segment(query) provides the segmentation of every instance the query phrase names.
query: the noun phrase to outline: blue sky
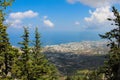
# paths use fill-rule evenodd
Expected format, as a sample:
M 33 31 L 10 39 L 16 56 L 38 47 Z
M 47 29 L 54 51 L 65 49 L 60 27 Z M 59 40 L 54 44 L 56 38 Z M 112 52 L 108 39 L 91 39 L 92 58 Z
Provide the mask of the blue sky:
M 89 16 L 89 14 L 87 14 L 89 9 L 90 8 L 86 6 L 78 3 L 79 4 L 71 4 L 69 3 L 65 0 L 36 0 L 36 2 L 33 0 L 16 0 L 13 5 L 11 9 L 12 11 L 12 13 L 22 12 L 22 13 L 26 12 L 30 10 L 34 12 L 34 13 L 38 13 L 39 14 L 35 17 L 27 19 L 29 18 L 27 18 L 21 19 L 25 22 L 21 24 L 24 25 L 22 24 L 27 25 L 29 25 L 30 24 L 34 26 L 32 27 L 37 26 L 41 27 L 41 29 L 50 30 L 73 30 L 75 28 L 77 30 L 81 27 L 77 25 L 75 25 L 75 22 L 79 22 L 78 23 L 85 17 L 83 16 Z M 52 28 L 48 25 L 44 25 L 44 19 L 45 15 L 49 21 L 54 24 L 54 27 Z M 16 28 L 18 27 L 16 26 L 15 26 Z
M 33 27 L 38 26 L 43 32 L 43 30 L 52 31 L 80 31 L 89 30 L 100 31 L 107 30 L 108 28 L 106 24 L 108 24 L 107 20 L 105 19 L 108 17 L 113 17 L 111 10 L 110 10 L 113 5 L 117 7 L 118 9 L 120 8 L 118 5 L 120 2 L 119 0 L 114 0 L 114 2 L 111 0 L 99 0 L 101 1 L 95 0 L 15 0 L 12 7 L 9 8 L 10 12 L 6 21 L 7 23 L 11 25 L 12 28 L 19 28 L 19 29 L 24 26 L 28 26 L 31 28 L 35 28 Z M 105 26 L 106 27 L 101 27 L 101 26 Z
M 111 11 L 111 7 L 114 5 L 119 11 L 120 9 L 120 0 L 15 0 L 15 1 L 11 7 L 9 9 L 8 7 L 9 14 L 8 14 L 6 19 L 6 23 L 10 25 L 8 32 L 10 35 L 19 36 L 19 34 L 23 32 L 23 26 L 28 26 L 31 33 L 33 33 L 36 26 L 38 27 L 41 33 L 47 33 L 52 32 L 52 34 L 55 34 L 59 32 L 63 34 L 64 33 L 68 32 L 70 33 L 71 31 L 71 34 L 75 32 L 90 32 L 98 34 L 98 32 L 101 33 L 105 33 L 103 32 L 108 31 L 113 28 L 107 20 L 108 16 L 109 18 L 113 18 L 114 17 Z

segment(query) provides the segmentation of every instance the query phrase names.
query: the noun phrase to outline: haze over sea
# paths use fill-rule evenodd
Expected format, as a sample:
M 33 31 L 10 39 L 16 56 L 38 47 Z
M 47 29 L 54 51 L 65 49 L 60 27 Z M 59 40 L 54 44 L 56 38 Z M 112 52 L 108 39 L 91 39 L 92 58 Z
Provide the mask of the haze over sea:
M 89 41 L 94 41 L 101 40 L 98 34 L 100 33 L 98 33 L 89 31 L 81 32 L 77 32 L 79 31 L 75 32 L 46 32 L 48 33 L 44 32 L 41 32 L 41 38 L 42 46 L 50 45 L 54 45 L 67 43 L 74 42 Z M 22 38 L 19 37 L 24 33 L 17 33 L 19 34 L 13 33 L 9 35 L 11 44 L 14 46 L 21 46 L 17 43 L 23 40 L 22 39 Z M 31 37 L 30 38 L 31 42 L 29 43 L 32 43 L 34 39 L 34 33 L 30 34 Z M 30 44 L 31 46 L 33 45 L 31 44 Z

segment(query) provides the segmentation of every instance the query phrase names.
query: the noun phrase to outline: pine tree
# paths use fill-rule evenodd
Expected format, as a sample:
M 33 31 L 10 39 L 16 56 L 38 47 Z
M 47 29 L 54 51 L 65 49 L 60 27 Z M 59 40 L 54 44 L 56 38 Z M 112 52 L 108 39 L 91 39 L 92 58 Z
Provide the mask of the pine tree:
M 36 28 L 35 33 L 35 39 L 34 44 L 35 42 L 33 51 L 34 53 L 34 58 L 36 58 L 35 61 L 35 63 L 37 63 L 39 59 L 39 57 L 43 57 L 43 55 L 40 55 L 41 51 L 41 46 L 40 35 L 38 31 L 38 28 Z
M 56 67 L 49 62 L 46 58 L 45 56 L 41 51 L 41 46 L 40 35 L 38 31 L 38 28 L 36 28 L 35 33 L 35 38 L 33 51 L 32 55 L 33 54 L 34 69 L 34 77 L 36 80 L 40 80 L 38 79 L 43 80 L 57 80 L 58 78 L 58 73 Z
M 22 73 L 21 69 L 22 67 L 21 68 L 22 64 L 21 59 L 22 51 L 21 53 L 20 49 L 16 48 L 12 48 L 12 52 L 14 53 L 14 57 L 12 59 L 12 64 L 11 75 L 12 79 L 21 79 Z
M 110 31 L 105 33 L 104 35 L 100 35 L 101 38 L 109 40 L 109 44 L 108 45 L 110 48 L 109 54 L 107 59 L 109 60 L 105 61 L 105 65 L 103 67 L 101 71 L 104 73 L 105 73 L 105 78 L 106 76 L 107 80 L 119 80 L 120 78 L 120 15 L 118 11 L 114 6 L 112 9 L 112 11 L 115 17 L 113 19 L 109 18 L 107 19 L 110 21 L 115 22 L 111 24 L 116 26 L 116 28 L 114 28 L 114 29 Z
M 21 74 L 21 78 L 27 80 L 32 80 L 31 77 L 33 76 L 30 75 L 32 70 L 30 69 L 33 69 L 29 66 L 31 66 L 30 54 L 29 41 L 30 43 L 29 38 L 29 32 L 27 27 L 24 27 L 24 33 L 22 37 L 23 39 L 23 41 L 19 43 L 19 44 L 23 45 L 21 47 L 21 49 L 23 52 L 20 58 L 21 58 L 20 62 L 21 66 L 21 72 L 22 70 Z
M 10 50 L 12 49 L 12 47 L 9 41 L 8 35 L 7 32 L 7 26 L 4 25 L 5 16 L 5 12 L 6 8 L 7 7 L 11 5 L 13 0 L 8 0 L 10 1 L 4 0 L 0 0 L 0 76 L 3 77 L 7 77 L 8 74 L 11 70 L 12 61 L 13 55 Z

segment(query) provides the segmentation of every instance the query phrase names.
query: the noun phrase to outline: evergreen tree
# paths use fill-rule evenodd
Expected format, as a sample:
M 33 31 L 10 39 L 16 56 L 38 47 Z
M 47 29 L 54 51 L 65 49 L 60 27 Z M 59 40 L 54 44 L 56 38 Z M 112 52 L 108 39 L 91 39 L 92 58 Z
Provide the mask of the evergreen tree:
M 21 49 L 15 48 L 13 48 L 12 51 L 14 53 L 14 57 L 12 59 L 12 64 L 11 75 L 12 79 L 21 79 L 22 73 L 21 69 L 22 71 L 21 67 L 22 68 L 21 66 L 23 65 L 21 61 L 21 57 L 22 53 L 20 50 Z
M 104 78 L 104 74 L 101 74 L 99 70 L 100 69 L 89 72 L 86 74 L 85 75 L 84 79 L 82 80 L 106 80 Z
M 101 70 L 101 72 L 103 72 L 104 73 L 106 78 L 108 79 L 106 80 L 120 80 L 120 15 L 118 10 L 114 7 L 113 6 L 112 11 L 115 17 L 113 19 L 109 18 L 107 19 L 110 21 L 115 22 L 111 24 L 116 26 L 116 28 L 114 28 L 114 29 L 110 31 L 105 33 L 104 35 L 100 35 L 101 38 L 109 40 L 109 44 L 108 45 L 110 48 L 109 54 L 107 59 L 109 60 L 105 61 L 105 64 Z
M 58 78 L 58 73 L 56 67 L 49 62 L 46 58 L 42 52 L 41 54 L 41 46 L 40 35 L 38 31 L 38 28 L 36 28 L 35 33 L 35 38 L 33 52 L 33 56 L 34 68 L 33 72 L 34 70 L 34 77 L 36 80 L 40 80 L 38 79 L 43 80 L 57 80 Z
M 34 44 L 34 49 L 33 49 L 35 61 L 35 63 L 37 63 L 39 59 L 39 57 L 43 57 L 44 56 L 39 54 L 41 54 L 41 46 L 40 35 L 38 31 L 38 28 L 36 28 L 35 33 L 35 40 L 33 44 Z
M 6 8 L 7 7 L 11 5 L 13 0 L 8 0 L 10 1 L 6 0 L 0 0 L 0 76 L 3 77 L 7 77 L 8 73 L 11 71 L 11 67 L 12 63 L 13 54 L 10 50 L 12 49 L 12 46 L 10 44 L 7 32 L 7 26 L 4 25 L 5 16 L 5 12 Z
M 7 32 L 7 26 L 6 26 L 3 24 L 5 19 L 5 15 L 4 10 L 6 10 L 7 6 L 13 5 L 12 4 L 13 0 L 0 0 L 0 80 L 11 80 L 15 79 L 26 80 L 55 80 L 59 79 L 56 77 L 58 77 L 56 68 L 49 62 L 48 61 L 45 57 L 41 52 L 40 33 L 39 35 L 37 27 L 36 29 L 35 38 L 36 38 L 35 42 L 35 46 L 33 52 L 29 52 L 31 51 L 29 45 L 29 33 L 28 28 L 24 27 L 24 33 L 22 37 L 23 39 L 23 41 L 19 43 L 22 45 L 20 50 L 16 48 L 13 48 L 10 43 L 9 40 Z
M 29 41 L 30 43 L 29 38 L 29 32 L 27 27 L 24 27 L 24 33 L 22 37 L 23 39 L 23 41 L 19 43 L 19 44 L 23 45 L 21 46 L 22 54 L 20 58 L 21 70 L 21 78 L 25 80 L 32 80 L 31 77 L 33 76 L 29 75 L 32 73 L 29 73 L 33 71 L 30 69 L 33 69 L 29 67 L 31 66 L 30 54 Z

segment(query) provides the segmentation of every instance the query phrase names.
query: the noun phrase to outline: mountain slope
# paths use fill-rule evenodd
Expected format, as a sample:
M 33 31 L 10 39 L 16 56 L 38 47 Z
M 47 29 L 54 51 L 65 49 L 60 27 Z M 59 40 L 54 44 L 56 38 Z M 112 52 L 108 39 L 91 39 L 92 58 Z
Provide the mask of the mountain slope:
M 85 41 L 81 42 L 75 42 L 66 44 L 54 45 L 44 47 L 44 50 L 43 51 L 47 58 L 53 63 L 54 63 L 62 74 L 73 74 L 73 72 L 79 69 L 81 70 L 86 69 L 93 69 L 97 68 L 97 67 L 102 65 L 105 59 L 106 58 L 104 58 L 107 53 L 109 49 L 106 46 L 106 42 L 102 41 Z

